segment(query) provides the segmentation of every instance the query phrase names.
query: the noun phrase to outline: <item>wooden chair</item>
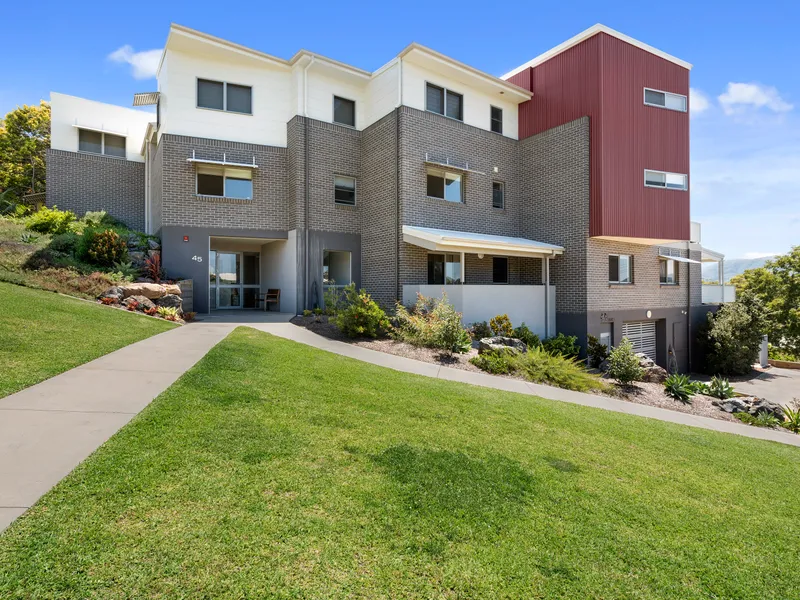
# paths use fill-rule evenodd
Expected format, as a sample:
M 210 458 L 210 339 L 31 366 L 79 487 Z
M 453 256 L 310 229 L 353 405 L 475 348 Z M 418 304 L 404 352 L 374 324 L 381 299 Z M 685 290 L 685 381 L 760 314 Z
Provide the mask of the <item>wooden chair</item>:
M 278 310 L 280 312 L 280 289 L 269 289 L 264 296 L 264 309 L 265 311 L 269 310 L 269 304 L 277 304 Z

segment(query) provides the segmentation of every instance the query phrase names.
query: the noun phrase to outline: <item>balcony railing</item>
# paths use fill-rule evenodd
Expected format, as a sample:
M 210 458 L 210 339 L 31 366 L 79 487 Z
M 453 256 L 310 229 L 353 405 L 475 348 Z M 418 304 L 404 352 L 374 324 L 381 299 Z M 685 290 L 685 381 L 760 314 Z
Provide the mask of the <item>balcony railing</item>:
M 733 302 L 736 300 L 736 293 L 735 286 L 730 285 L 710 284 L 702 284 L 702 302 L 705 304 L 719 304 Z

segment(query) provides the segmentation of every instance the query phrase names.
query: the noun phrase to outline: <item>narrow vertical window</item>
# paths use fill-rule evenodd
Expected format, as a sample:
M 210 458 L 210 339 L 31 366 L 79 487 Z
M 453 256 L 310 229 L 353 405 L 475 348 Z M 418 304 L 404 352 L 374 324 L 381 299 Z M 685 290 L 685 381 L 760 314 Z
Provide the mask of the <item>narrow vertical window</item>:
M 504 209 L 504 183 L 496 181 L 492 183 L 492 204 L 493 208 Z
M 503 113 L 502 109 L 492 106 L 490 108 L 491 131 L 499 134 L 503 134 Z
M 508 259 L 505 257 L 499 257 L 495 256 L 493 259 L 493 284 L 508 284 Z

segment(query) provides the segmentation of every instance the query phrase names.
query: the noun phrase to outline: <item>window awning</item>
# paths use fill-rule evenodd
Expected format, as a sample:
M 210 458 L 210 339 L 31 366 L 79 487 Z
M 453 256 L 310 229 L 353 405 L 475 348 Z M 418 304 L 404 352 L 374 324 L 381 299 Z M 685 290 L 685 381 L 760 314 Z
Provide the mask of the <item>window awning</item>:
M 696 264 L 703 264 L 699 261 L 679 256 L 672 256 L 665 254 L 659 254 L 659 257 L 662 258 L 676 261 L 677 262 Z
M 154 92 L 134 93 L 133 106 L 143 106 L 154 105 L 158 104 L 160 93 L 156 91 Z
M 74 128 L 97 132 L 110 134 L 122 137 L 127 137 L 129 133 L 113 130 L 107 129 L 101 125 L 100 127 L 81 124 L 78 124 L 77 122 L 72 125 Z
M 532 257 L 546 257 L 560 255 L 565 251 L 563 247 L 523 238 L 492 235 L 403 225 L 403 241 L 429 250 L 445 252 L 461 252 L 509 256 Z

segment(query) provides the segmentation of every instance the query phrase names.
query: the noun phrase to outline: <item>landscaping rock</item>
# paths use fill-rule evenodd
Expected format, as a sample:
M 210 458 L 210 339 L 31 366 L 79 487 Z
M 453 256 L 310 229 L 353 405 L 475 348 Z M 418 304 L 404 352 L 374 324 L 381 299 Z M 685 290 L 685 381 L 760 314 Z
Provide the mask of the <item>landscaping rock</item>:
M 127 237 L 126 241 L 126 245 L 129 249 L 133 248 L 134 249 L 140 247 L 140 236 L 132 234 Z
M 153 250 L 151 249 L 147 251 L 147 255 L 149 258 L 153 258 L 157 256 L 160 257 L 160 250 Z
M 519 339 L 501 336 L 494 336 L 496 337 L 482 338 L 479 342 L 478 350 L 480 354 L 490 351 L 508 352 L 514 354 L 523 353 L 527 352 L 527 345 Z
M 113 298 L 119 301 L 124 297 L 124 293 L 122 287 L 115 286 L 108 289 L 101 294 L 97 299 L 109 298 Z
M 748 412 L 749 407 L 742 399 L 736 397 L 724 400 L 715 400 L 711 402 L 722 410 L 728 413 Z
M 160 307 L 166 307 L 177 308 L 180 313 L 182 310 L 182 301 L 181 297 L 173 294 L 168 294 L 156 300 L 156 304 Z
M 138 283 L 126 284 L 123 288 L 123 293 L 124 297 L 134 296 L 139 295 L 144 296 L 150 299 L 157 299 L 163 297 L 167 292 L 165 286 L 153 283 Z
M 165 289 L 167 294 L 172 295 L 182 296 L 182 292 L 179 286 L 174 284 L 164 284 Z
M 782 421 L 784 420 L 784 412 L 781 406 L 778 404 L 765 399 L 755 398 L 749 408 L 749 414 L 756 416 L 759 414 L 764 413 L 770 414 Z
M 642 380 L 645 382 L 662 383 L 668 378 L 668 374 L 666 370 L 659 366 L 654 364 L 654 365 L 644 368 L 644 374 Z
M 155 240 L 151 239 L 148 239 L 148 246 L 150 250 L 160 250 L 161 246 L 159 242 Z
M 137 267 L 141 267 L 144 263 L 145 259 L 145 253 L 141 251 L 128 251 L 128 257 L 133 266 Z
M 135 283 L 155 283 L 153 279 L 148 277 L 140 277 L 135 280 Z
M 143 311 L 154 307 L 155 305 L 151 300 L 144 296 L 140 295 L 136 296 L 130 296 L 126 298 L 122 301 L 122 305 L 127 307 L 133 301 L 137 302 L 137 310 Z

